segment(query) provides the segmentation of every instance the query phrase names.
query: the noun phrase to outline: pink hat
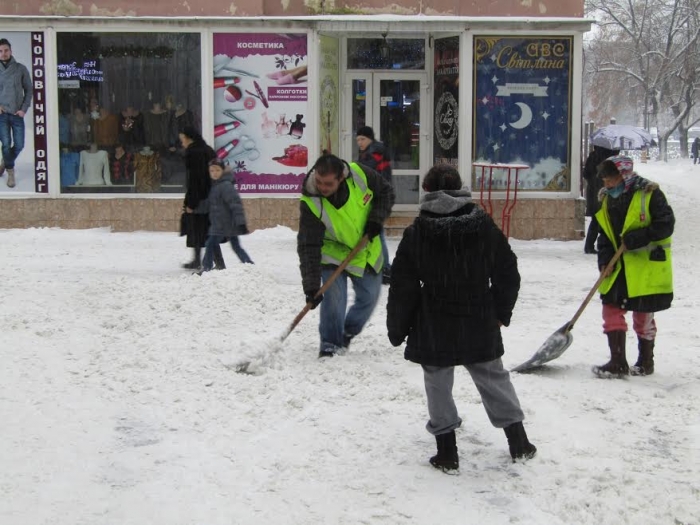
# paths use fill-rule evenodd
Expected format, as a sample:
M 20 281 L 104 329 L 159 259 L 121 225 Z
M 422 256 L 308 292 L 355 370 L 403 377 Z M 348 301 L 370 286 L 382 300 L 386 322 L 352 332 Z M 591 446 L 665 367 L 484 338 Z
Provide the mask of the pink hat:
M 634 175 L 634 168 L 633 159 L 630 157 L 622 155 L 610 157 L 606 160 L 612 161 L 615 165 L 618 171 L 623 177 L 625 179 L 627 179 Z

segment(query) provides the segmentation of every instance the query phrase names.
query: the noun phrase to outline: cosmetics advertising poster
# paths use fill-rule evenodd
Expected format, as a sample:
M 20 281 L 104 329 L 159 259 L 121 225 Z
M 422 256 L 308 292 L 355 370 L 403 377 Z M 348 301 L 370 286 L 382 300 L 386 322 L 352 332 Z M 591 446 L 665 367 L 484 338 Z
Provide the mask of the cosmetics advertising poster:
M 0 194 L 31 193 L 48 193 L 47 160 L 47 134 L 45 76 L 45 36 L 43 32 L 24 32 L 2 31 L 0 38 L 9 41 L 9 52 L 16 63 L 11 69 L 5 69 L 0 76 L 0 107 L 3 111 L 0 115 L 0 164 L 2 173 L 0 177 Z M 29 78 L 26 86 L 22 85 L 22 68 L 26 68 Z M 14 176 L 14 182 L 9 178 L 11 172 Z
M 235 175 L 239 191 L 243 193 L 299 193 L 303 179 L 309 167 L 307 132 L 308 99 L 307 94 L 307 34 L 239 33 L 216 33 L 214 37 L 214 146 L 218 157 L 228 164 Z

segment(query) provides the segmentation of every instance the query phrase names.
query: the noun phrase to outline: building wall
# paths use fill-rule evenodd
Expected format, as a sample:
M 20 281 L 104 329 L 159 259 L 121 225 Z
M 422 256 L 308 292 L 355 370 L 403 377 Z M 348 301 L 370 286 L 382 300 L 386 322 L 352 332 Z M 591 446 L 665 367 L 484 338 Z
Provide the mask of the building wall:
M 109 227 L 116 231 L 134 231 L 141 230 L 171 232 L 175 233 L 179 231 L 182 203 L 179 199 L 76 199 L 33 198 L 29 199 L 0 199 L 0 224 L 5 228 L 56 227 L 67 229 L 79 229 Z M 520 239 L 555 238 L 565 240 L 582 238 L 585 206 L 585 200 L 533 199 L 518 201 L 513 209 L 510 224 L 510 237 Z M 280 225 L 296 230 L 298 225 L 299 203 L 297 199 L 261 199 L 243 200 L 250 230 L 270 228 Z M 401 237 L 404 228 L 413 222 L 415 213 L 394 213 L 385 226 L 390 237 Z M 504 201 L 494 201 L 492 215 L 496 223 L 501 227 Z
M 241 0 L 231 1 L 209 0 L 187 1 L 157 0 L 146 2 L 138 0 L 2 0 L 0 14 L 13 15 L 106 16 L 173 16 L 184 17 L 207 16 L 291 16 L 317 14 L 373 14 L 390 13 L 406 15 L 437 15 L 495 17 L 501 16 L 524 17 L 583 17 L 583 0 L 431 0 L 401 0 L 397 1 L 379 0 Z

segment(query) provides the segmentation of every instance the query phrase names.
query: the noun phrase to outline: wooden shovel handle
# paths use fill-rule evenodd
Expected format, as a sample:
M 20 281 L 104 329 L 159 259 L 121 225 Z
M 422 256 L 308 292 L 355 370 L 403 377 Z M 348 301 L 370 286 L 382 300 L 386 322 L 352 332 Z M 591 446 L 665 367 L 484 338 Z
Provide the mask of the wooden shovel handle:
M 571 331 L 574 325 L 586 307 L 608 273 L 615 265 L 625 250 L 625 245 L 621 244 L 610 261 L 600 275 L 596 282 L 591 289 L 581 305 L 569 322 L 565 332 Z
M 324 294 L 337 278 L 342 273 L 352 260 L 366 245 L 369 241 L 368 235 L 365 235 L 346 257 L 318 291 L 314 297 L 318 297 Z M 284 341 L 299 323 L 312 307 L 313 303 L 309 302 L 304 307 L 297 315 L 292 322 L 285 334 L 281 337 L 281 341 Z

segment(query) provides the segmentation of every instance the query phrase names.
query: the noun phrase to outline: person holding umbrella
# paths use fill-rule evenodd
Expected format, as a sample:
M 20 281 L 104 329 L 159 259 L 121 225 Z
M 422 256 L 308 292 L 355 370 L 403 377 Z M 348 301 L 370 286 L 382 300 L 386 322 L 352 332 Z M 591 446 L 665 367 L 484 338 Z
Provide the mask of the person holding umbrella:
M 590 152 L 584 164 L 583 177 L 586 181 L 586 207 L 585 216 L 591 217 L 586 236 L 584 246 L 584 253 L 589 254 L 596 254 L 595 244 L 600 231 L 595 215 L 600 208 L 600 204 L 598 196 L 603 185 L 601 180 L 597 175 L 597 169 L 599 164 L 604 160 L 608 158 L 619 154 L 619 150 L 613 150 L 599 146 L 593 146 L 593 151 Z
M 597 172 L 604 185 L 601 208 L 596 214 L 602 233 L 598 238 L 598 265 L 602 272 L 623 244 L 622 258 L 606 275 L 599 288 L 603 305 L 603 330 L 608 339 L 611 357 L 609 363 L 591 368 L 594 374 L 603 378 L 620 378 L 630 375 L 650 375 L 654 373 L 654 349 L 657 329 L 653 313 L 670 308 L 673 298 L 671 250 L 671 236 L 674 230 L 675 218 L 671 207 L 657 184 L 639 176 L 633 169 L 633 160 L 626 156 L 616 156 L 601 162 Z M 634 366 L 630 368 L 626 359 L 626 333 L 628 328 L 625 318 L 626 311 L 632 311 L 633 328 L 638 338 L 638 358 Z

